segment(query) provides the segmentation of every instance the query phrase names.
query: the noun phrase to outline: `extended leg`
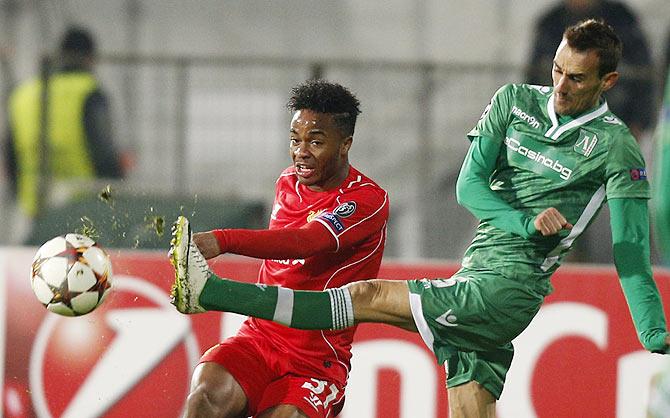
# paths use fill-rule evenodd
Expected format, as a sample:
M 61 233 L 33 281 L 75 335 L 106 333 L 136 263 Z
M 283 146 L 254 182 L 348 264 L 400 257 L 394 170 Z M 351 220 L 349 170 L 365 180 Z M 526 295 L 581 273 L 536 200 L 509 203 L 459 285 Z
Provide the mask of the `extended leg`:
M 409 303 L 409 289 L 404 281 L 371 280 L 353 283 L 345 287 L 323 291 L 296 291 L 282 287 L 243 283 L 217 277 L 209 268 L 205 259 L 191 240 L 190 227 L 186 218 L 180 217 L 174 227 L 170 256 L 176 272 L 172 293 L 172 302 L 182 313 L 196 313 L 211 310 L 232 312 L 270 320 L 295 328 L 304 329 L 342 329 L 361 322 L 380 322 L 394 325 L 415 331 Z
M 450 388 L 448 388 L 448 396 L 450 412 L 449 418 L 496 418 L 495 409 L 496 400 L 493 395 L 476 381 L 470 381 L 470 382 Z

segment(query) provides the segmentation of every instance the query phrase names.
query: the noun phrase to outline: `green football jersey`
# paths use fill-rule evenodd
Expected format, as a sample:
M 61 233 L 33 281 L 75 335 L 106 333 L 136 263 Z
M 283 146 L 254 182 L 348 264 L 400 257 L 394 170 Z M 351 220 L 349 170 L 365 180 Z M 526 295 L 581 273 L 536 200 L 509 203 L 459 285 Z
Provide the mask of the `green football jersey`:
M 551 293 L 552 288 L 548 279 L 556 269 L 575 241 L 595 217 L 606 200 L 614 198 L 649 198 L 649 188 L 644 161 L 637 143 L 624 123 L 610 112 L 606 102 L 602 102 L 593 109 L 574 117 L 555 115 L 552 87 L 519 84 L 508 84 L 499 89 L 485 110 L 475 128 L 468 133 L 469 138 L 481 137 L 485 140 L 495 141 L 500 144 L 495 170 L 491 176 L 489 186 L 500 198 L 516 209 L 531 217 L 550 207 L 558 209 L 574 227 L 553 236 L 543 237 L 539 233 L 527 238 L 500 229 L 485 221 L 479 223 L 476 234 L 463 259 L 463 266 L 472 269 L 490 269 L 506 277 L 527 282 L 543 294 Z

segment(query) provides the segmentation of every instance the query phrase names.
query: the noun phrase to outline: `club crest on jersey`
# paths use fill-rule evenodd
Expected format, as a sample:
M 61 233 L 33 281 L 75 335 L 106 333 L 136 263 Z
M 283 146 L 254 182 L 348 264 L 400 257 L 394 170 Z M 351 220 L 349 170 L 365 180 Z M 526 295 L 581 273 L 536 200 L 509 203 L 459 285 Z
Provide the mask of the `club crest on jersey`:
M 597 135 L 588 131 L 580 130 L 579 138 L 576 143 L 574 147 L 574 151 L 586 157 L 590 156 L 598 141 Z
M 315 218 L 325 211 L 325 209 L 320 209 L 316 211 L 312 210 L 309 213 L 307 217 L 307 223 L 309 223 L 313 221 L 314 219 Z
M 630 174 L 631 180 L 635 181 L 642 180 L 647 180 L 646 168 L 635 168 L 637 169 L 632 169 L 630 170 Z
M 353 201 L 349 201 L 351 202 L 346 202 L 339 205 L 339 206 L 334 209 L 333 213 L 337 215 L 342 218 L 346 218 L 350 216 L 355 212 L 356 208 L 356 203 Z

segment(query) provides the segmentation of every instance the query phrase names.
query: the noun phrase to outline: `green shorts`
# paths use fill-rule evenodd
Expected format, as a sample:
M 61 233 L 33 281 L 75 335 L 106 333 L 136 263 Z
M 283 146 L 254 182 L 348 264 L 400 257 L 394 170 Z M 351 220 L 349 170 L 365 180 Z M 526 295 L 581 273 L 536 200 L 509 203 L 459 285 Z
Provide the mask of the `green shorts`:
M 497 398 L 501 395 L 506 375 L 513 357 L 513 347 L 511 341 L 525 329 L 538 311 L 543 301 L 543 296 L 525 284 L 504 277 L 490 271 L 460 269 L 453 277 L 446 279 L 426 279 L 409 281 L 411 310 L 417 327 L 425 343 L 435 354 L 440 363 L 447 362 L 448 386 L 453 387 L 473 380 L 478 382 Z

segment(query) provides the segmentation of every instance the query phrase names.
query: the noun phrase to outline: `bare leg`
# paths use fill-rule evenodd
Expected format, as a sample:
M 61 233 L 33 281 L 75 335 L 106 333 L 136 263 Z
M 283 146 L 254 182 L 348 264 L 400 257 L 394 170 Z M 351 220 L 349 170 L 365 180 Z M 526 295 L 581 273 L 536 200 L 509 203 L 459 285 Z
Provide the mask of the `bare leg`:
M 376 280 L 370 280 L 362 282 L 356 282 L 347 286 L 351 294 L 355 323 L 371 322 L 391 324 L 412 331 L 417 331 L 411 310 L 409 299 L 409 289 L 406 281 Z M 495 407 L 496 399 L 492 394 L 477 382 L 472 381 L 465 384 L 448 389 L 450 412 L 450 418 L 495 418 Z
M 290 405 L 282 404 L 283 405 L 278 405 L 267 410 L 260 414 L 257 418 L 309 418 L 303 412 L 294 406 Z
M 378 280 L 380 279 L 357 282 L 347 285 L 351 295 L 354 312 L 355 323 L 371 322 L 384 323 L 400 327 L 404 329 L 416 332 L 417 331 L 411 311 L 409 299 L 409 289 L 406 281 Z
M 247 399 L 245 394 L 241 387 L 230 373 L 221 365 L 211 362 L 206 362 L 198 365 L 194 372 L 191 383 L 191 391 L 187 398 L 185 418 L 241 418 L 246 417 Z
M 495 408 L 496 400 L 493 395 L 476 381 L 471 381 L 465 384 L 456 386 L 452 388 L 448 388 L 448 394 L 450 413 L 449 418 L 496 418 Z

